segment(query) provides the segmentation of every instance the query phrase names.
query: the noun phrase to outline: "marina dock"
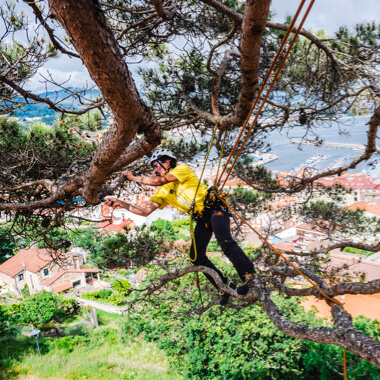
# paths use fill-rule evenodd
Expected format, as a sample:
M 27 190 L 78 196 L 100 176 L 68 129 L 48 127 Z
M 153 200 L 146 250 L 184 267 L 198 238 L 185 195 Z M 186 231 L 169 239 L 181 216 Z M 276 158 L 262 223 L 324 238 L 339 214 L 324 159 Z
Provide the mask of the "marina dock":
M 352 149 L 358 151 L 365 151 L 366 147 L 365 145 L 342 143 L 322 142 L 322 143 L 317 145 L 323 146 L 327 146 L 341 148 L 345 148 Z M 309 141 L 295 140 L 291 140 L 292 144 L 312 145 L 315 145 L 315 143 Z M 380 152 L 380 146 L 377 146 L 377 152 Z

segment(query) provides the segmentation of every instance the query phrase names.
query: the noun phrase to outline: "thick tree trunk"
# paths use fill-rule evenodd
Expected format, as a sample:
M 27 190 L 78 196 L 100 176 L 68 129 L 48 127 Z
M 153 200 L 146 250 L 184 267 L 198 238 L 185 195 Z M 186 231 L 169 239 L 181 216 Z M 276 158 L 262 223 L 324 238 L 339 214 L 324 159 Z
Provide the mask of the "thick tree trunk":
M 107 24 L 103 13 L 97 0 L 48 0 L 52 12 L 65 29 L 72 42 L 87 68 L 92 78 L 102 93 L 114 116 L 114 122 L 95 153 L 85 179 L 83 195 L 89 203 L 98 203 L 98 192 L 105 181 L 113 164 L 125 150 L 135 136 L 137 130 L 151 131 L 148 143 L 150 150 L 160 143 L 160 130 L 157 122 L 140 98 L 131 75 L 124 61 L 114 36 Z
M 246 2 L 241 31 L 240 54 L 241 52 L 242 88 L 236 109 L 234 113 L 225 117 L 221 122 L 221 128 L 232 124 L 239 125 L 243 123 L 248 114 L 255 95 L 258 89 L 259 79 L 260 47 L 267 21 L 270 4 L 270 0 L 254 1 L 256 0 L 248 0 Z

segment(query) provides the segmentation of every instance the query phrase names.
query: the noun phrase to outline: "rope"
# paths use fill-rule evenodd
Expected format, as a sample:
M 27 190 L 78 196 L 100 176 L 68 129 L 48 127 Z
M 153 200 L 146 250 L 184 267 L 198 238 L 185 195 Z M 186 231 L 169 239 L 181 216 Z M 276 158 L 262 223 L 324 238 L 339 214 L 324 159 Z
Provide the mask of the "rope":
M 311 0 L 311 1 L 301 21 L 301 22 L 293 36 L 291 41 L 285 54 L 285 55 L 281 61 L 280 65 L 276 72 L 274 77 L 264 98 L 259 108 L 256 113 L 255 117 L 237 154 L 232 165 L 229 170 L 227 176 L 228 177 L 232 171 L 247 141 L 252 130 L 255 125 L 260 114 L 265 104 L 284 65 L 297 38 L 299 33 L 302 28 L 305 21 L 313 5 L 315 0 Z M 255 103 L 258 104 L 259 97 L 256 97 Z M 221 184 L 221 191 L 225 185 Z
M 257 97 L 255 99 L 246 119 L 245 120 L 234 146 L 231 151 L 218 182 L 219 183 L 233 155 L 236 149 L 239 142 L 252 114 L 254 109 L 258 103 L 258 102 L 273 71 L 279 59 L 284 48 L 288 38 L 303 7 L 306 0 L 302 0 L 292 21 L 283 39 L 274 59 L 265 77 L 262 85 L 259 90 Z
M 214 182 L 214 187 L 217 187 L 217 183 L 220 167 L 221 166 L 221 162 L 223 155 L 225 144 L 228 131 L 227 129 L 225 132 L 225 133 L 222 146 L 220 155 L 218 165 L 217 171 Z

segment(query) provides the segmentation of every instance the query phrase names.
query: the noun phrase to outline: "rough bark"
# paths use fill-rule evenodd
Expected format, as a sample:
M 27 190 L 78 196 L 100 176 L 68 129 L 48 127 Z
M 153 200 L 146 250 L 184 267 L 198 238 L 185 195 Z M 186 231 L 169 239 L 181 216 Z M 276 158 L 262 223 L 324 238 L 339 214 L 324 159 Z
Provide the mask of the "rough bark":
M 270 1 L 266 0 L 261 2 L 253 1 L 247 1 L 245 7 L 242 26 L 241 27 L 241 40 L 240 44 L 242 80 L 241 81 L 242 89 L 239 95 L 238 103 L 234 113 L 225 117 L 221 121 L 221 128 L 223 129 L 230 124 L 242 125 L 252 105 L 252 102 L 257 91 L 259 82 L 259 72 L 260 50 L 261 41 L 264 33 L 269 11 Z
M 87 68 L 92 78 L 102 93 L 114 116 L 114 123 L 94 154 L 91 164 L 85 176 L 83 195 L 88 203 L 97 203 L 99 190 L 104 183 L 112 166 L 126 148 L 131 142 L 138 130 L 149 130 L 153 131 L 150 142 L 152 148 L 160 143 L 160 134 L 157 122 L 140 98 L 130 72 L 124 62 L 123 57 L 112 32 L 107 24 L 99 3 L 95 0 L 78 1 L 68 0 L 48 0 L 52 12 L 64 28 Z

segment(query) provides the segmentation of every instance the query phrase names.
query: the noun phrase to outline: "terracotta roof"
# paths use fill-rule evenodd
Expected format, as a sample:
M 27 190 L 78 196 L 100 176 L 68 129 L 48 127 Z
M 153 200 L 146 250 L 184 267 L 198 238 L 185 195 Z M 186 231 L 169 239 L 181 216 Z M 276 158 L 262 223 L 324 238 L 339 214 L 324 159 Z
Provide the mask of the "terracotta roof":
M 374 177 L 370 177 L 365 175 L 348 175 L 344 176 L 336 177 L 331 177 L 318 180 L 317 182 L 327 186 L 331 186 L 335 184 L 341 184 L 344 188 L 349 189 L 354 189 L 358 190 L 363 189 L 380 189 L 380 184 L 379 180 Z
M 120 232 L 124 230 L 124 227 L 129 226 L 132 222 L 133 224 L 133 220 L 129 219 L 125 219 L 122 223 L 116 224 L 110 224 L 108 221 L 99 223 L 97 224 L 96 228 L 100 228 L 106 231 L 109 231 Z
M 25 249 L 21 251 L 0 265 L 0 271 L 10 276 L 14 276 L 25 268 L 29 271 L 35 273 L 47 265 L 54 259 L 47 249 L 29 249 Z
M 70 281 L 67 281 L 59 285 L 52 287 L 52 290 L 56 293 L 58 293 L 69 290 L 70 289 L 74 287 Z
M 314 232 L 318 232 L 321 233 L 326 234 L 326 232 L 322 230 L 321 229 L 321 228 L 315 225 L 307 224 L 308 223 L 303 223 L 294 227 L 297 229 L 301 229 L 310 231 Z
M 49 286 L 53 283 L 64 274 L 67 273 L 99 273 L 99 270 L 92 268 L 91 268 L 84 266 L 80 266 L 80 269 L 69 269 L 65 270 L 63 269 L 58 272 L 53 276 L 47 280 L 44 284 L 44 286 Z
M 281 200 L 281 201 L 270 204 L 268 207 L 269 210 L 273 210 L 278 208 L 282 208 L 290 205 L 296 203 L 296 198 L 295 198 L 291 196 L 288 196 Z
M 348 210 L 353 210 L 362 209 L 369 213 L 379 216 L 380 216 L 380 203 L 378 202 L 357 202 L 347 207 Z
M 92 268 L 85 266 L 80 266 L 80 270 L 79 271 L 87 273 L 99 273 L 100 271 L 98 269 Z
M 276 243 L 278 244 L 273 244 L 274 247 L 281 251 L 292 251 L 296 250 L 295 246 L 293 244 L 287 243 Z

